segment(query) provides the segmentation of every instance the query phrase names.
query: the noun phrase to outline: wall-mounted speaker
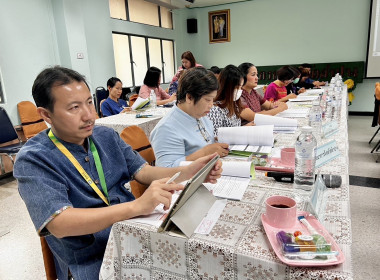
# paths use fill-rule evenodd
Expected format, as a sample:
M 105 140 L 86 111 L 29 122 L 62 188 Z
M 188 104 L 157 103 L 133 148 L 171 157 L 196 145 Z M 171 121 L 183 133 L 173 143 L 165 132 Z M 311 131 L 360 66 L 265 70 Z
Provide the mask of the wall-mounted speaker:
M 190 18 L 192 19 L 187 19 L 187 33 L 197 33 L 197 19 L 195 18 Z

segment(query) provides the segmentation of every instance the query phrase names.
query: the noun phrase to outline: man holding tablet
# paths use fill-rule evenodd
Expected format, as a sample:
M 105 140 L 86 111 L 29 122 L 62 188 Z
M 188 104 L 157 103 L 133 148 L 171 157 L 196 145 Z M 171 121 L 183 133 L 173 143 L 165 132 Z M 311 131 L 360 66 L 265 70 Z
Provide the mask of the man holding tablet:
M 169 178 L 180 171 L 177 183 L 189 179 L 214 156 L 203 157 L 186 167 L 169 168 L 151 167 L 111 129 L 94 125 L 95 119 L 95 111 L 90 91 L 84 77 L 73 70 L 57 66 L 43 70 L 37 77 L 32 88 L 33 97 L 42 118 L 51 125 L 51 129 L 42 132 L 28 141 L 18 155 L 14 170 L 14 175 L 18 181 L 19 190 L 39 235 L 45 236 L 49 246 L 54 255 L 58 279 L 67 279 L 69 269 L 75 280 L 88 279 L 97 279 L 111 227 L 115 222 L 151 213 L 158 204 L 164 204 L 165 210 L 169 208 L 173 191 L 183 189 L 183 186 L 174 183 L 166 184 Z M 134 179 L 149 186 L 141 198 L 135 199 L 128 189 L 128 182 Z M 221 173 L 221 163 L 218 162 L 205 180 L 214 183 Z

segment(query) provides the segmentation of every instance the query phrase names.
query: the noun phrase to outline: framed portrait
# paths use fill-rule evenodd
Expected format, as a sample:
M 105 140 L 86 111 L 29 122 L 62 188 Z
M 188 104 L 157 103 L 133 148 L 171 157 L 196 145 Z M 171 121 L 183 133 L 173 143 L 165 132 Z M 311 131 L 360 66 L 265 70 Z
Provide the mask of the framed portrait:
M 230 42 L 231 35 L 230 32 L 230 11 L 231 10 L 227 9 L 225 10 L 213 11 L 208 13 L 209 21 L 209 43 L 217 43 Z

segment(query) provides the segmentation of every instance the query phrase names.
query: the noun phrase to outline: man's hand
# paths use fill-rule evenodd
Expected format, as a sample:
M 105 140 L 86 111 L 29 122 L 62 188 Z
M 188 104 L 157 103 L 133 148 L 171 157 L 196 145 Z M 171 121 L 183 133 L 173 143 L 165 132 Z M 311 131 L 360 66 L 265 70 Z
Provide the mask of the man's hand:
M 136 212 L 140 213 L 140 215 L 147 215 L 152 213 L 156 206 L 162 203 L 164 206 L 164 210 L 170 209 L 171 200 L 173 192 L 179 190 L 183 190 L 184 186 L 179 184 L 171 183 L 170 185 L 165 183 L 171 178 L 165 178 L 157 180 L 153 181 L 147 190 L 143 194 L 143 195 L 134 201 L 133 201 Z
M 215 153 L 204 157 L 202 157 L 193 162 L 189 165 L 185 167 L 184 168 L 181 172 L 180 179 L 178 179 L 179 182 L 190 179 L 193 175 L 194 175 L 203 167 L 214 157 L 218 154 Z M 222 163 L 219 159 L 208 175 L 205 181 L 206 182 L 212 183 L 216 183 L 218 178 L 220 178 L 222 171 Z

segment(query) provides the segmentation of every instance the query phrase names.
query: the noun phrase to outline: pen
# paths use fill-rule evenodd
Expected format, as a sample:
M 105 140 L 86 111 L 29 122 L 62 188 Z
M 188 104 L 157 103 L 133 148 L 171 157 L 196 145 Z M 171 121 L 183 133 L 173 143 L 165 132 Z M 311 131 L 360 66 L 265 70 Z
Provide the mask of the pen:
M 170 184 L 171 183 L 179 176 L 181 172 L 178 172 L 172 176 L 166 183 L 166 184 Z
M 283 182 L 287 182 L 292 183 L 294 180 L 294 173 L 282 172 L 267 172 L 264 174 L 268 177 L 271 177 L 275 179 L 276 181 Z

